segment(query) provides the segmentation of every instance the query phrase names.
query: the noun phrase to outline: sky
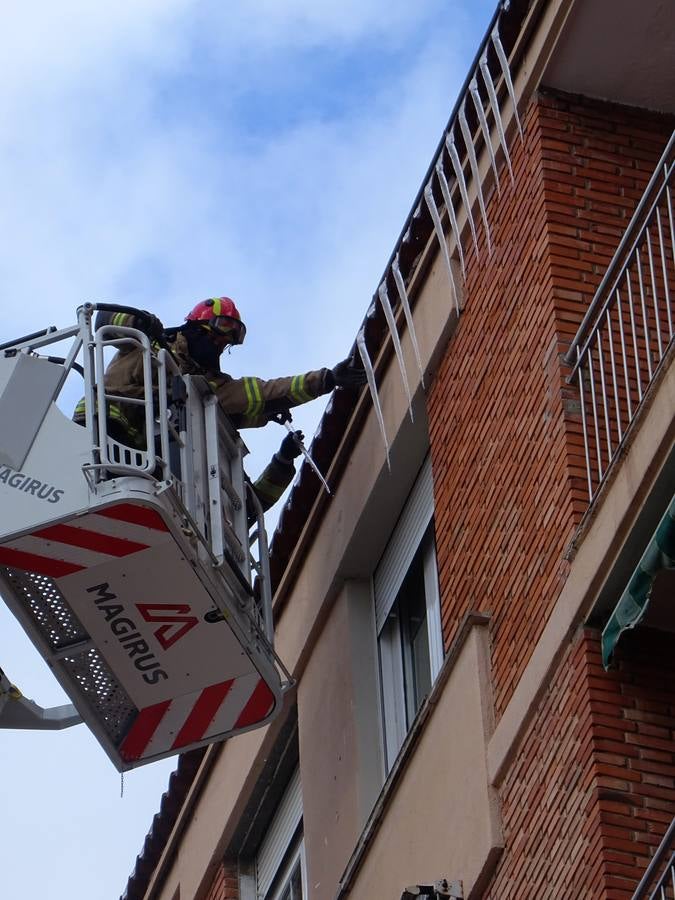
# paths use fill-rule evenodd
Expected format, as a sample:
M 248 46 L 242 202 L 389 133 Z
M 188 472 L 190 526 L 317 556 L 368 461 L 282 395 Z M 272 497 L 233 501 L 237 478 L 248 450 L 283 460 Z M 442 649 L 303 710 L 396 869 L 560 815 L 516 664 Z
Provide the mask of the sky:
M 418 189 L 497 0 L 261 0 L 121 0 L 109 5 L 81 0 L 25 0 L 4 9 L 0 61 L 0 229 L 1 343 L 50 324 L 73 325 L 76 307 L 86 300 L 116 302 L 153 310 L 166 325 L 178 325 L 197 300 L 225 294 L 235 298 L 248 329 L 245 343 L 222 361 L 230 375 L 281 376 L 333 365 L 348 353 Z M 176 761 L 163 761 L 126 774 L 120 798 L 120 777 L 84 725 L 57 733 L 0 731 L 0 796 L 1 896 L 66 900 L 109 900 L 121 895 Z M 5 606 L 0 603 L 0 665 L 25 694 L 45 706 L 69 702 Z M 274 425 L 245 433 L 251 476 L 259 474 L 285 433 Z M 310 440 L 326 403 L 322 398 L 297 411 L 294 418 Z M 78 398 L 78 384 L 69 383 L 59 403 L 69 412 Z

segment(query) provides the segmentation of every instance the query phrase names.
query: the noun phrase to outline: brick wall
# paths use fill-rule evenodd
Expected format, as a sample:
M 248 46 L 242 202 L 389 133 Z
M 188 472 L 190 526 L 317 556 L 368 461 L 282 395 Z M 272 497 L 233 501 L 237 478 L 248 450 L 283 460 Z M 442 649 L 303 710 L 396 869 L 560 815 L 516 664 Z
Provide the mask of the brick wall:
M 561 361 L 665 144 L 671 123 L 640 111 L 553 95 L 536 97 L 527 111 L 524 143 L 513 141 L 514 186 L 502 172 L 502 198 L 493 193 L 488 208 L 493 253 L 488 258 L 484 233 L 480 230 L 480 260 L 467 245 L 466 308 L 429 394 L 430 439 L 435 484 L 436 524 L 444 638 L 449 645 L 466 610 L 472 607 L 493 612 L 493 670 L 497 716 L 504 710 L 563 586 L 568 569 L 563 554 L 588 503 L 577 393 L 564 382 L 568 372 Z
M 602 897 L 600 886 L 603 880 L 599 810 L 593 800 L 595 777 L 593 757 L 593 727 L 587 668 L 587 640 L 579 635 L 566 651 L 523 741 L 500 791 L 505 847 L 494 881 L 484 896 L 490 900 L 522 900 L 530 898 Z
M 218 865 L 208 892 L 204 900 L 239 900 L 239 889 L 238 872 L 236 864 L 228 864 L 221 861 Z
M 653 853 L 675 814 L 675 665 L 672 634 L 641 628 L 623 637 L 617 652 L 616 670 L 608 674 L 602 669 L 598 635 L 594 635 L 588 650 L 588 669 L 589 703 L 594 722 L 593 740 L 597 777 L 594 795 L 600 814 L 608 900 L 629 900 Z
M 601 665 L 598 631 L 579 632 L 567 648 L 523 740 L 518 755 L 500 790 L 506 846 L 492 883 L 483 897 L 493 900 L 581 897 L 602 900 L 629 900 L 675 811 L 675 664 L 672 653 L 672 636 L 643 630 L 634 633 L 619 652 L 618 670 L 606 674 Z

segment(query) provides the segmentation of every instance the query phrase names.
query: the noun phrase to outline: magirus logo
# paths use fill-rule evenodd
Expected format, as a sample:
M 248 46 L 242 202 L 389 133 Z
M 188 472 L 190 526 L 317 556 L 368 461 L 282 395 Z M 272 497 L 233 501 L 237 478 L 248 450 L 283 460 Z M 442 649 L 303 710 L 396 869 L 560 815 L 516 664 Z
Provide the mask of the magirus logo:
M 13 488 L 31 495 L 51 503 L 58 503 L 64 493 L 64 489 L 59 489 L 22 472 L 18 472 L 6 466 L 0 466 L 0 483 L 4 483 Z
M 147 684 L 156 684 L 169 678 L 148 642 L 143 637 L 118 595 L 111 591 L 109 583 L 105 582 L 86 588 L 86 591 L 94 596 L 94 603 L 103 615 L 111 630 Z M 153 635 L 164 652 L 186 635 L 200 621 L 192 614 L 189 604 L 135 603 L 135 607 L 145 622 L 158 623 L 159 627 L 154 629 Z
M 180 639 L 198 623 L 198 619 L 192 614 L 190 606 L 186 604 L 146 604 L 136 603 L 137 608 L 146 622 L 156 622 L 165 623 L 154 630 L 154 636 L 165 650 Z
M 111 631 L 127 654 L 144 681 L 149 685 L 156 684 L 169 677 L 147 642 L 140 634 L 134 621 L 127 614 L 124 606 L 117 595 L 110 590 L 110 585 L 106 582 L 86 588 L 87 593 L 94 595 L 94 603 L 105 619 L 109 626 Z

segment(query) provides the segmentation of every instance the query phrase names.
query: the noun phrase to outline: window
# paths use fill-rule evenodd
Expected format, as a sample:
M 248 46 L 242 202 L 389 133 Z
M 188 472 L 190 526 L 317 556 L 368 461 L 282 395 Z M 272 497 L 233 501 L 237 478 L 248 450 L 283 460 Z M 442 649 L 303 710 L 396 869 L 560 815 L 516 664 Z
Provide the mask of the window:
M 374 575 L 374 588 L 384 726 L 386 769 L 390 770 L 408 731 L 423 701 L 430 691 L 442 663 L 443 653 L 433 520 L 433 490 L 430 461 L 427 457 Z
M 277 889 L 268 894 L 270 900 L 302 900 L 308 896 L 304 886 L 305 875 L 304 845 L 301 838 L 297 843 L 289 861 L 284 870 L 276 880 L 278 884 Z
M 258 900 L 303 900 L 307 899 L 306 876 L 306 869 L 302 831 L 302 799 L 299 769 L 296 769 L 288 784 L 257 853 L 255 869 L 255 895 Z

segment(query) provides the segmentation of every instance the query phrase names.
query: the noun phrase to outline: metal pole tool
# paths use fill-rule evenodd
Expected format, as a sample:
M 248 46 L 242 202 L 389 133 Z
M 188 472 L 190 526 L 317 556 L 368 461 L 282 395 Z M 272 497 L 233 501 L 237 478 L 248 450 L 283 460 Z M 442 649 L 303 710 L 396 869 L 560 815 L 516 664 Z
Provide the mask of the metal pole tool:
M 333 495 L 325 478 L 312 458 L 309 452 L 297 435 L 291 424 L 292 418 L 290 411 L 284 411 L 276 414 L 272 419 L 277 423 L 283 425 L 292 436 L 295 442 L 308 463 L 316 474 L 328 494 Z

